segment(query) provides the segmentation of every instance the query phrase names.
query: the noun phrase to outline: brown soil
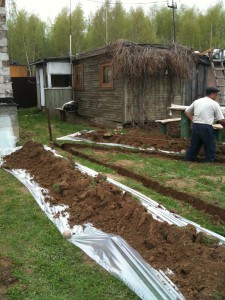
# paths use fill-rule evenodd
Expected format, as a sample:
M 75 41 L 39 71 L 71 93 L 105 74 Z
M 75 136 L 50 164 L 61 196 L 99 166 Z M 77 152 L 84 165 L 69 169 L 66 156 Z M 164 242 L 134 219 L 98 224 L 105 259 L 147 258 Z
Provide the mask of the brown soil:
M 34 180 L 40 184 L 43 188 L 48 188 L 50 197 L 45 199 L 53 204 L 66 204 L 69 206 L 68 211 L 70 216 L 69 221 L 71 227 L 75 224 L 83 224 L 89 222 L 98 228 L 106 232 L 120 235 L 132 246 L 137 250 L 148 263 L 155 268 L 165 270 L 168 268 L 174 272 L 174 276 L 169 276 L 182 292 L 186 299 L 217 299 L 215 295 L 221 295 L 221 299 L 225 299 L 225 246 L 219 246 L 216 240 L 208 237 L 201 233 L 196 233 L 194 226 L 188 226 L 184 228 L 180 228 L 174 225 L 171 226 L 164 222 L 160 223 L 153 219 L 146 209 L 127 193 L 123 193 L 117 188 L 107 182 L 104 177 L 100 175 L 96 178 L 92 178 L 74 169 L 73 165 L 70 161 L 54 156 L 50 151 L 46 151 L 41 144 L 31 142 L 27 142 L 23 148 L 6 157 L 5 168 L 19 168 L 24 169 L 34 176 Z
M 115 129 L 110 131 L 101 130 L 89 133 L 83 133 L 80 137 L 91 140 L 95 142 L 112 143 L 122 144 L 127 145 L 138 148 L 147 149 L 163 150 L 173 152 L 177 152 L 183 156 L 189 145 L 190 141 L 189 139 L 183 139 L 179 138 L 180 134 L 179 128 L 177 124 L 167 124 L 167 135 L 161 134 L 158 126 L 152 123 L 150 126 L 143 129 L 133 129 L 127 130 L 125 134 L 120 130 Z M 225 163 L 225 145 L 219 144 L 221 145 L 217 145 L 217 155 L 216 162 L 221 163 Z M 199 161 L 202 161 L 204 158 L 204 152 L 202 148 L 199 155 Z M 174 157 L 170 155 L 171 159 Z
M 168 197 L 190 204 L 196 209 L 207 214 L 211 217 L 211 221 L 215 224 L 218 224 L 218 222 L 225 224 L 225 209 L 224 209 L 213 204 L 208 203 L 201 199 L 193 196 L 186 193 L 173 188 L 171 184 L 169 186 L 165 186 L 161 184 L 157 181 L 153 179 L 140 175 L 129 170 L 117 162 L 116 164 L 111 164 L 102 160 L 99 160 L 89 155 L 84 154 L 77 149 L 89 147 L 87 148 L 99 149 L 99 145 L 97 148 L 93 146 L 88 145 L 70 144 L 66 143 L 61 145 L 60 148 L 72 154 L 90 161 L 97 164 L 113 169 L 119 174 L 140 182 L 142 183 L 142 185 Z M 158 156 L 161 158 L 163 157 L 169 159 L 181 159 L 181 156 L 171 156 L 171 154 L 154 153 L 148 154 L 149 155 Z M 115 149 L 108 149 L 101 147 L 102 151 L 105 149 L 105 151 L 118 151 Z M 120 151 L 125 152 L 129 152 L 129 150 L 124 149 L 120 149 Z M 129 162 L 125 162 L 127 167 L 128 163 Z M 54 145 L 59 147 L 59 145 L 55 144 Z

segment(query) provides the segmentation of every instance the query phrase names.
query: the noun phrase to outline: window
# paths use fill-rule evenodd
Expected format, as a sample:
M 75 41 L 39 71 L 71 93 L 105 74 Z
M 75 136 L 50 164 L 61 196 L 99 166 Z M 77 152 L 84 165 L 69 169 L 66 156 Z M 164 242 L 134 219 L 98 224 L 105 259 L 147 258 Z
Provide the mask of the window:
M 71 75 L 51 75 L 51 83 L 52 87 L 67 87 L 71 86 Z
M 100 87 L 103 88 L 111 88 L 113 87 L 112 74 L 112 63 L 105 63 L 100 65 Z
M 74 69 L 74 85 L 75 89 L 82 89 L 84 88 L 83 75 L 83 65 L 79 64 L 81 65 L 76 65 Z

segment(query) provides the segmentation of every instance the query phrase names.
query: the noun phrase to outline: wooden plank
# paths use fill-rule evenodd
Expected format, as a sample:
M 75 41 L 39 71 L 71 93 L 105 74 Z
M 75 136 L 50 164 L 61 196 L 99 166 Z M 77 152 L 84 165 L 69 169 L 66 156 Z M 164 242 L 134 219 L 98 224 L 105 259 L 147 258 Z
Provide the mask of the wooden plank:
M 159 120 L 155 120 L 155 122 L 162 123 L 162 124 L 166 124 L 172 122 L 176 122 L 181 121 L 181 118 L 172 118 L 174 119 L 169 119 Z
M 223 130 L 223 126 L 220 124 L 213 124 L 212 127 L 216 130 Z

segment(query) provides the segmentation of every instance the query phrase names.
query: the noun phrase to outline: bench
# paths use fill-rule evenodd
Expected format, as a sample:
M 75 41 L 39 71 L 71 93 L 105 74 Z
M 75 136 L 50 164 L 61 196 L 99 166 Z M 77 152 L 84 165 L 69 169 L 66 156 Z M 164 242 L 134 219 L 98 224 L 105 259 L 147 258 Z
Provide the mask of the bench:
M 66 121 L 66 111 L 64 109 L 60 108 L 56 108 L 57 111 L 59 111 L 59 117 L 60 121 Z
M 73 111 L 68 111 L 61 108 L 56 108 L 57 111 L 59 111 L 59 117 L 60 121 L 66 121 L 66 116 L 67 112 L 69 115 L 70 113 L 74 114 L 77 112 Z
M 167 131 L 167 124 L 173 122 L 180 122 L 181 120 L 181 118 L 172 118 L 168 119 L 160 120 L 155 120 L 156 123 L 160 123 L 160 132 L 165 135 L 166 135 Z
M 216 139 L 217 142 L 221 142 L 222 140 L 223 126 L 220 124 L 213 124 L 212 127 L 213 127 L 215 131 Z

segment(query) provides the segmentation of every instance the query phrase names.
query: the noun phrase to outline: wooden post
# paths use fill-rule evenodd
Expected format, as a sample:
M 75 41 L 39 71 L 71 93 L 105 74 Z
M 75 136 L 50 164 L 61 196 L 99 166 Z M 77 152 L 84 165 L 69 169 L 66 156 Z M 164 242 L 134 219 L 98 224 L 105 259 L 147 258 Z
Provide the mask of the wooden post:
M 189 138 L 191 135 L 190 123 L 191 123 L 190 121 L 185 114 L 184 111 L 181 111 L 181 138 Z
M 167 124 L 165 123 L 161 123 L 160 126 L 160 132 L 164 135 L 168 134 L 167 133 Z
M 48 121 L 48 125 L 49 137 L 51 143 L 52 141 L 52 136 L 51 123 L 50 119 L 49 108 L 45 107 L 46 114 L 47 114 Z
M 218 130 L 220 129 L 216 130 L 215 131 L 216 142 L 218 143 L 221 143 L 222 141 L 223 130 Z

